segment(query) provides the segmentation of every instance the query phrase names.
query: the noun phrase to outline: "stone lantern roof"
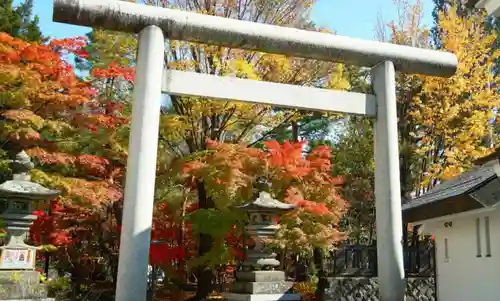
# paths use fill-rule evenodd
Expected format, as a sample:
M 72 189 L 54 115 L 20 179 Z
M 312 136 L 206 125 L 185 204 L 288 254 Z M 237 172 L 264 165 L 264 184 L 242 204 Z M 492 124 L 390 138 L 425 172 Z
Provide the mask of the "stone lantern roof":
M 269 193 L 264 191 L 260 191 L 258 197 L 244 204 L 237 207 L 239 209 L 246 211 L 274 211 L 279 212 L 293 210 L 297 205 L 284 203 L 278 200 L 274 199 Z
M 7 181 L 0 185 L 0 198 L 20 198 L 30 200 L 49 200 L 57 197 L 61 191 L 49 189 L 39 184 L 29 181 L 11 180 Z
M 29 157 L 23 150 L 16 155 L 14 160 L 12 163 L 13 179 L 5 182 L 0 185 L 0 198 L 31 200 L 49 200 L 57 197 L 60 193 L 60 191 L 47 188 L 37 183 L 32 182 L 28 171 L 34 167 L 34 166 Z

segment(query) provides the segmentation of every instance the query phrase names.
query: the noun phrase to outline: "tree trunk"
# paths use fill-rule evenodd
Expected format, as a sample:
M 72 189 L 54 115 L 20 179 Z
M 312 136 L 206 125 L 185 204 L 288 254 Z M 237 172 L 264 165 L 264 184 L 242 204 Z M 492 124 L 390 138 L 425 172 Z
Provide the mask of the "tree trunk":
M 45 254 L 44 267 L 44 273 L 48 279 L 49 275 L 50 261 L 50 253 L 46 252 Z
M 373 239 L 375 228 L 375 208 L 373 207 L 371 215 L 372 215 L 372 217 L 369 222 L 369 232 L 368 245 L 373 245 Z
M 326 287 L 324 287 L 326 276 L 324 269 L 324 258 L 323 249 L 315 247 L 313 250 L 313 265 L 319 279 L 318 286 L 316 293 L 316 300 L 320 301 L 324 298 L 322 293 Z M 295 143 L 299 141 L 299 124 L 295 121 L 291 121 L 292 135 L 292 139 Z
M 294 142 L 298 142 L 299 138 L 299 127 L 296 121 L 292 121 L 291 123 L 292 133 L 292 139 Z
M 403 234 L 403 240 L 402 238 L 403 244 L 403 248 L 407 248 L 408 246 L 408 224 L 406 223 L 403 224 L 403 230 L 402 228 Z
M 194 301 L 199 301 L 203 300 L 212 292 L 213 286 L 213 275 L 212 270 L 205 265 L 200 265 L 197 269 L 197 279 L 198 277 L 197 290 L 196 295 L 187 300 Z M 215 204 L 212 199 L 208 197 L 204 183 L 197 181 L 196 183 L 198 195 L 199 207 L 201 209 L 208 209 L 215 208 Z M 200 257 L 206 254 L 211 250 L 213 241 L 211 236 L 206 234 L 199 234 L 199 241 L 198 254 Z
M 320 284 L 321 282 L 321 278 L 327 277 L 326 276 L 324 272 L 324 257 L 323 250 L 315 247 L 313 250 L 313 265 L 317 274 L 317 275 L 320 279 Z M 295 143 L 299 141 L 299 126 L 297 122 L 292 120 L 291 124 L 292 132 L 292 139 Z
M 315 294 L 315 300 L 318 301 L 324 301 L 325 299 L 325 292 L 328 287 L 329 283 L 328 282 L 326 273 L 324 269 L 324 253 L 322 249 L 318 248 L 314 248 L 313 252 L 314 262 L 316 270 L 318 273 L 318 281 L 317 288 Z
M 412 238 L 411 245 L 412 247 L 416 247 L 418 244 L 419 240 L 419 236 L 418 234 L 420 226 L 418 225 L 412 227 Z
M 185 217 L 187 201 L 188 197 L 187 198 L 187 193 L 185 190 L 185 196 L 184 194 L 183 200 L 181 204 L 181 223 L 178 234 L 178 245 L 182 247 L 185 243 L 185 235 L 186 228 Z M 180 257 L 177 263 L 177 272 L 180 276 L 180 282 L 182 283 L 186 283 L 188 279 L 186 261 L 184 257 Z
M 324 253 L 322 249 L 320 248 L 314 248 L 313 253 L 314 262 L 315 268 L 318 274 L 318 277 L 321 277 L 323 272 L 324 272 Z M 327 275 L 322 275 L 325 276 Z

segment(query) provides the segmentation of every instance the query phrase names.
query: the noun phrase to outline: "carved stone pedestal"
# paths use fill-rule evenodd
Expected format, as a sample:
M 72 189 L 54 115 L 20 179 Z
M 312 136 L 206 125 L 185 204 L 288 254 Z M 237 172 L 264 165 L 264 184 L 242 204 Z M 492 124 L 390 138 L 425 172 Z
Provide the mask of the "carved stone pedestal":
M 270 301 L 285 300 L 287 301 L 300 300 L 300 296 L 292 292 L 293 282 L 285 282 L 285 274 L 281 271 L 251 271 L 247 272 L 237 272 L 236 275 L 237 281 L 232 286 L 231 292 L 224 295 L 225 299 L 228 301 L 236 301 L 243 300 L 248 301 L 252 300 L 259 301 Z
M 44 301 L 55 300 L 47 297 L 47 290 L 45 285 L 40 283 L 40 273 L 35 271 L 0 271 L 0 300 L 11 301 L 32 301 L 30 300 Z

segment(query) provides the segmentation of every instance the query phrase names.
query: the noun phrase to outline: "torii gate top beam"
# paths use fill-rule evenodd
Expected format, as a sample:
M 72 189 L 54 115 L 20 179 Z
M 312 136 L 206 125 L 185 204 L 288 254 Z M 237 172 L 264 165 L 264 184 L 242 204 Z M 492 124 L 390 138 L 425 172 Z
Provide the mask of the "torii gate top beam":
M 453 75 L 456 71 L 458 62 L 456 56 L 451 53 L 372 41 L 351 38 L 322 33 L 206 15 L 115 0 L 54 0 L 53 21 L 125 32 L 137 33 L 149 25 L 155 25 L 161 28 L 166 38 L 258 51 L 351 64 L 361 66 L 372 67 L 383 61 L 392 61 L 398 71 L 409 73 L 448 77 Z

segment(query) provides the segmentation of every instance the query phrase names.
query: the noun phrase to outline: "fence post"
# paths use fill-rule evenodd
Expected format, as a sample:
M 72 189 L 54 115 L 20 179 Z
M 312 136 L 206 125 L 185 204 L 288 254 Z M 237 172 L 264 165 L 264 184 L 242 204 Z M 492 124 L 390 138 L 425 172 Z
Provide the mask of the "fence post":
M 438 301 L 438 283 L 436 259 L 436 253 L 437 249 L 436 248 L 436 244 L 435 240 L 432 240 L 432 249 L 430 253 L 431 255 L 432 253 L 432 274 L 434 278 L 434 300 Z
M 372 248 L 370 249 L 371 257 L 370 261 L 371 265 L 371 275 L 373 275 L 373 277 L 378 277 L 378 268 L 377 255 L 376 240 L 374 240 L 372 244 Z
M 335 250 L 337 249 L 333 250 L 333 267 L 332 271 L 334 276 L 338 275 L 337 274 L 337 250 Z

